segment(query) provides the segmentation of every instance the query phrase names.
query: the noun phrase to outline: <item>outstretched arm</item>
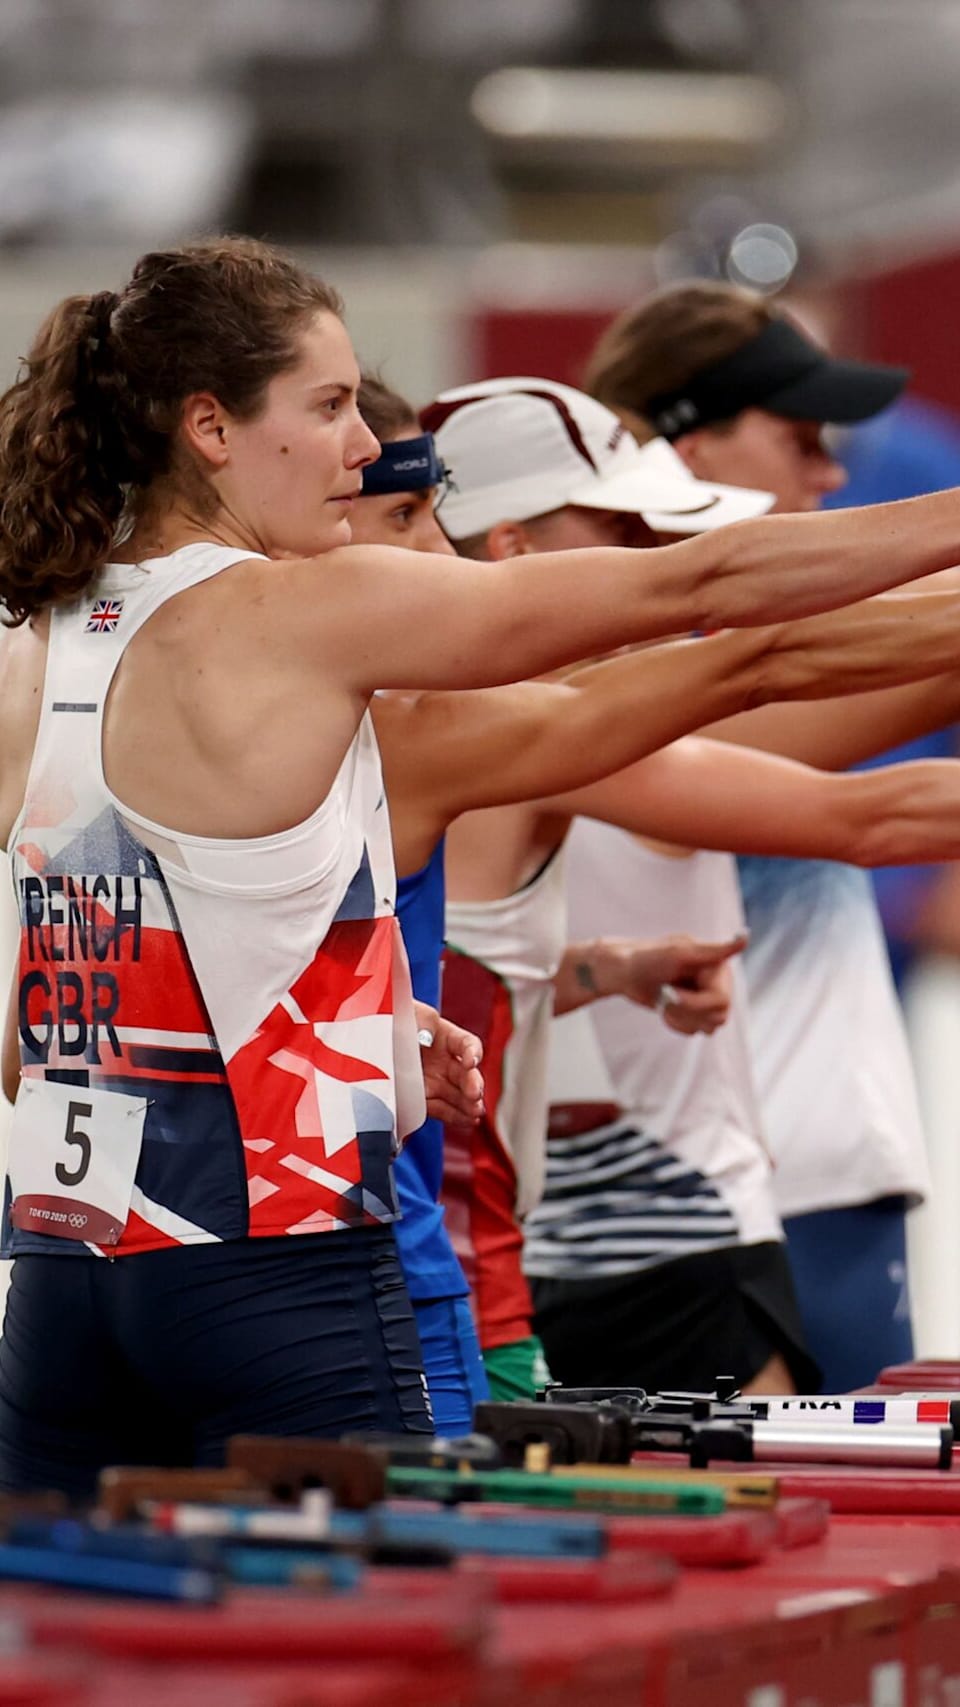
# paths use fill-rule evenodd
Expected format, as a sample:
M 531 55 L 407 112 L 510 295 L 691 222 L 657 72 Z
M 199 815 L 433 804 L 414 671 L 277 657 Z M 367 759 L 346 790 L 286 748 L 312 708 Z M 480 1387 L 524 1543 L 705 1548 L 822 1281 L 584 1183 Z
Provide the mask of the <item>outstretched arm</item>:
M 665 842 L 738 853 L 833 859 L 865 866 L 945 860 L 960 857 L 960 762 L 952 760 L 915 761 L 865 773 L 831 775 L 791 761 L 700 738 L 689 738 L 612 777 L 562 798 L 562 807 Z
M 588 782 L 670 742 L 725 708 L 756 702 L 767 674 L 774 634 L 755 630 L 669 643 L 608 660 L 565 681 L 526 682 L 478 691 L 378 695 L 371 704 L 388 794 L 397 870 L 402 877 L 420 869 L 446 828 L 464 811 L 519 802 Z
M 720 740 L 781 755 L 829 770 L 842 770 L 960 720 L 960 667 L 931 679 L 841 699 L 833 698 L 801 705 L 773 704 L 720 721 L 705 731 Z
M 461 812 L 516 802 L 579 787 L 629 764 L 730 709 L 782 697 L 795 700 L 841 687 L 848 692 L 943 668 L 953 658 L 953 635 L 960 630 L 960 591 L 948 594 L 884 595 L 840 611 L 768 629 L 730 630 L 707 639 L 675 641 L 580 668 L 561 681 L 543 681 L 461 693 L 378 696 L 373 709 L 388 790 L 398 870 L 403 876 L 422 866 L 439 836 Z
M 269 565 L 269 600 L 289 629 L 289 644 L 359 695 L 381 687 L 470 687 L 514 681 L 613 647 L 669 634 L 786 620 L 851 603 L 951 564 L 960 556 L 960 496 L 940 493 L 895 504 L 819 514 L 764 517 L 645 552 L 616 549 L 562 552 L 483 564 L 377 546 L 350 547 L 301 564 Z M 365 633 L 358 642 L 357 623 L 362 612 Z

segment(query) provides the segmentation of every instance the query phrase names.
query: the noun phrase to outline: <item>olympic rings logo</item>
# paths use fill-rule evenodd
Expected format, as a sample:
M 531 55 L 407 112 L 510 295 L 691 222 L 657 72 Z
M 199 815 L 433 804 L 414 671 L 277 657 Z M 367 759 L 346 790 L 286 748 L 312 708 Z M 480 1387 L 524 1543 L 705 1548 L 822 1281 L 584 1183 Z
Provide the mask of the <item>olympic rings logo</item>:
M 71 1228 L 80 1229 L 87 1225 L 88 1216 L 73 1211 L 68 1217 L 68 1224 Z

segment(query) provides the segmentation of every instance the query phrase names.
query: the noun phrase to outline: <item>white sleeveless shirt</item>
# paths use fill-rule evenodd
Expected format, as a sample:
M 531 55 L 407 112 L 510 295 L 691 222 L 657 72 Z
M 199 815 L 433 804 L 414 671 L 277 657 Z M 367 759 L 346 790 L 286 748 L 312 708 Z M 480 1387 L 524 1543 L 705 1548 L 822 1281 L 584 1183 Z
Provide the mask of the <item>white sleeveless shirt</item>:
M 708 1247 L 775 1240 L 781 1236 L 751 1070 L 742 972 L 732 963 L 733 999 L 729 1020 L 712 1035 L 683 1036 L 667 1028 L 658 1016 L 620 997 L 600 1001 L 553 1022 L 549 1082 L 552 1104 L 613 1103 L 622 1114 L 602 1126 L 550 1139 L 543 1201 L 525 1223 L 525 1268 L 535 1276 L 598 1278 L 653 1266 Z M 724 853 L 698 852 L 681 858 L 660 854 L 617 827 L 580 819 L 568 842 L 568 898 L 571 940 L 613 935 L 650 939 L 676 932 L 716 941 L 742 930 L 743 919 L 734 861 Z
M 750 1032 L 765 1126 L 776 1163 L 775 1183 L 779 1212 L 785 1216 L 857 1205 L 892 1195 L 920 1202 L 929 1189 L 929 1173 L 911 1060 L 871 881 L 863 870 L 834 862 L 752 857 L 738 861 L 751 940 L 743 960 L 750 1005 Z
M 162 603 L 255 554 L 200 542 L 143 565 L 108 565 L 81 599 L 52 609 L 41 718 L 22 811 L 9 846 L 21 913 L 20 1028 L 23 1083 L 15 1115 L 5 1207 L 4 1252 L 109 1248 L 120 1254 L 181 1243 L 326 1230 L 395 1218 L 391 1165 L 397 1137 L 423 1119 L 423 1095 L 406 963 L 393 913 L 395 883 L 389 825 L 373 728 L 365 715 L 325 799 L 309 819 L 285 832 L 247 840 L 222 840 L 173 832 L 136 814 L 110 794 L 101 760 L 103 712 L 111 682 L 127 644 Z M 76 1153 L 86 1132 L 92 1161 L 114 1171 L 99 1202 L 83 1198 Z M 122 1109 L 128 1117 L 129 1144 L 110 1137 Z M 119 1185 L 135 1149 L 132 1180 Z M 43 1101 L 45 1121 L 28 1117 Z M 75 1220 L 87 1214 L 81 1241 Z
M 507 897 L 481 902 L 446 902 L 446 935 L 450 950 L 479 965 L 485 976 L 478 976 L 478 1011 L 471 1009 L 469 999 L 469 966 L 458 969 L 457 1021 L 478 1031 L 484 1043 L 487 1115 L 516 1174 L 516 1213 L 521 1216 L 540 1198 L 543 1179 L 547 1102 L 546 1072 L 553 1001 L 553 980 L 566 946 L 566 901 L 563 850 L 554 853 L 531 882 Z M 498 986 L 500 999 L 487 1021 L 479 1010 L 488 1011 L 490 974 Z

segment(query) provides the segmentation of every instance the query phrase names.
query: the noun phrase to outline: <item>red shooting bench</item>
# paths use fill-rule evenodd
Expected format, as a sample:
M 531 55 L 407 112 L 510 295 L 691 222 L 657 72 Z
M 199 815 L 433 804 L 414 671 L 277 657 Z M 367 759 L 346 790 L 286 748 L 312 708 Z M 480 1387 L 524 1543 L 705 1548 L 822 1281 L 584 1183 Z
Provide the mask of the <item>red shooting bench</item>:
M 6 1587 L 0 1593 L 0 1621 L 22 1631 L 23 1652 L 0 1655 L 0 1707 L 857 1707 L 954 1707 L 960 1700 L 960 1473 L 763 1464 L 755 1473 L 778 1476 L 781 1497 L 775 1511 L 733 1508 L 715 1518 L 612 1517 L 605 1520 L 608 1554 L 598 1561 L 466 1560 L 446 1570 L 369 1568 L 358 1591 L 343 1594 L 237 1589 L 218 1607 L 191 1608 L 68 1595 L 52 1589 Z M 960 1363 L 886 1371 L 887 1390 L 960 1390 Z

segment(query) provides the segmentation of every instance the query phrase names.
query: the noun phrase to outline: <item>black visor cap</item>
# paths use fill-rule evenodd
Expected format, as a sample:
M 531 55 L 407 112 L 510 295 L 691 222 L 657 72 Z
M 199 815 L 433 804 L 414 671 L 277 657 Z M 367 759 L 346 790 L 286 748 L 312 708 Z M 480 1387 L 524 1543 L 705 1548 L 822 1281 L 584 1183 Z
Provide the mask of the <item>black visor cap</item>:
M 670 440 L 701 425 L 730 418 L 753 406 L 792 419 L 849 425 L 870 418 L 896 400 L 909 380 L 909 369 L 833 358 L 785 319 L 772 321 L 755 337 L 728 356 L 692 377 L 682 390 L 652 398 L 646 412 L 662 434 Z

